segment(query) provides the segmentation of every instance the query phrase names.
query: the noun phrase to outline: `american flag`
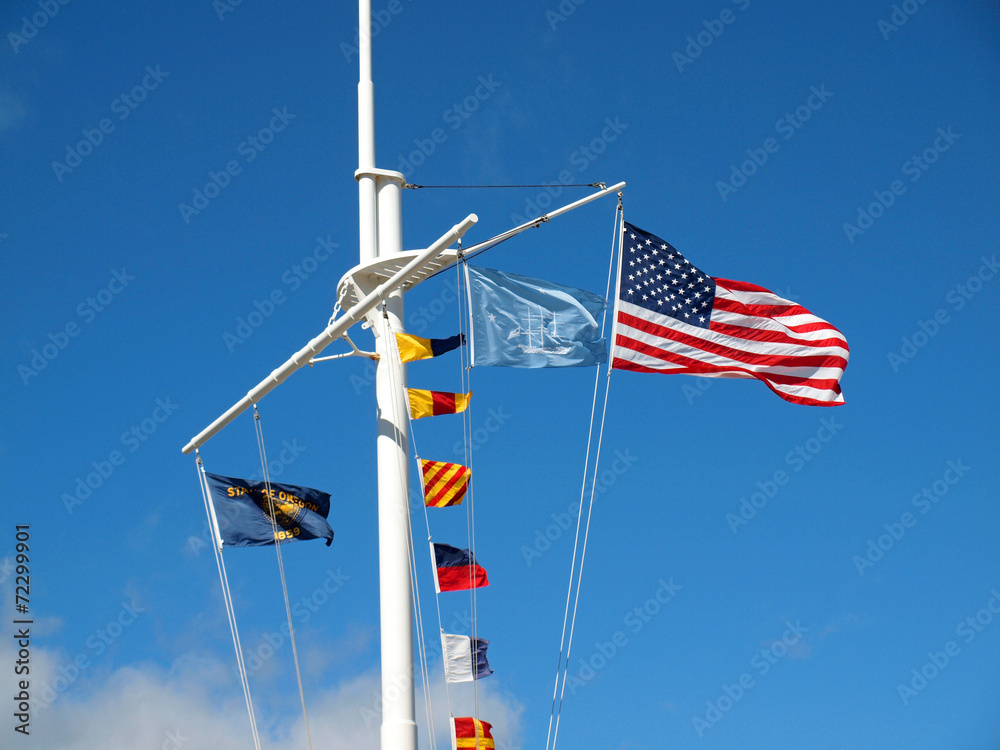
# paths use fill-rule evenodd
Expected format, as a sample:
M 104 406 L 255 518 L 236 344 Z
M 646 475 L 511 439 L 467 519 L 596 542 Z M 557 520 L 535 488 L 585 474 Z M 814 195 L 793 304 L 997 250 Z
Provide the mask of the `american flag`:
M 847 340 L 835 327 L 793 302 L 753 284 L 710 277 L 689 262 L 678 250 L 659 238 L 625 222 L 622 248 L 612 363 L 612 368 L 648 372 L 682 373 L 707 377 L 759 378 L 780 397 L 793 403 L 827 406 L 843 404 L 839 381 L 849 360 Z

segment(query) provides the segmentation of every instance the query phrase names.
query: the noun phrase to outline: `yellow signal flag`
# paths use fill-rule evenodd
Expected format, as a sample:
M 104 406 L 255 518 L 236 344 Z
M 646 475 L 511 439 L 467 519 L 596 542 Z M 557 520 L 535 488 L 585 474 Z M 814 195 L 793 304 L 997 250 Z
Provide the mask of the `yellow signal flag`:
M 416 389 L 407 389 L 410 407 L 411 419 L 417 419 L 430 416 L 459 413 L 467 409 L 473 392 L 465 394 L 459 393 L 450 393 Z
M 469 468 L 459 464 L 419 459 L 425 503 L 426 507 L 446 507 L 460 504 L 467 491 L 472 472 Z
M 405 333 L 395 333 L 401 363 L 431 358 L 455 349 L 461 346 L 465 340 L 464 334 L 460 334 L 444 339 L 428 339 Z

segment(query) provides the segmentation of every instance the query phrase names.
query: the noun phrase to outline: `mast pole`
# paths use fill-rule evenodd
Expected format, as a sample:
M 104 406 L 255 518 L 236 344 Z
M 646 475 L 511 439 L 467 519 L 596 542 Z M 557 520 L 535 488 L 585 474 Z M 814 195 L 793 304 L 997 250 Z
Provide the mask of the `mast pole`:
M 394 353 L 393 331 L 404 331 L 403 291 L 397 289 L 384 302 L 374 328 L 378 358 L 376 372 L 378 504 L 382 714 L 381 743 L 382 750 L 417 750 L 417 728 L 415 718 L 413 633 L 408 490 L 409 486 L 409 424 L 406 394 L 406 370 Z M 359 0 L 359 49 L 358 122 L 359 246 L 360 264 L 402 252 L 401 221 L 401 190 L 406 178 L 401 173 L 375 169 L 374 106 L 371 45 L 371 0 Z

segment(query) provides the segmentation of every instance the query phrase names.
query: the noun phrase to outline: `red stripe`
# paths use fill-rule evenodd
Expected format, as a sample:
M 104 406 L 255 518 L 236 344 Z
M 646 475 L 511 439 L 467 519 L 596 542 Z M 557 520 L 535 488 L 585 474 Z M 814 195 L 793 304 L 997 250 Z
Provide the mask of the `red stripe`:
M 458 483 L 466 476 L 467 469 L 461 467 L 459 471 L 449 480 L 445 482 L 442 487 L 439 479 L 432 487 L 435 503 L 441 497 L 445 495 Z M 464 492 L 459 497 L 464 496 Z M 452 498 L 452 503 L 456 499 Z
M 424 484 L 427 491 L 433 493 L 435 498 L 447 492 L 465 477 L 469 477 L 469 467 L 458 464 L 451 464 L 440 461 L 426 461 L 421 464 L 424 475 Z M 444 475 L 453 470 L 455 470 L 450 479 L 443 479 Z
M 772 355 L 756 354 L 684 334 L 676 330 L 619 311 L 619 322 L 629 327 L 652 334 L 658 337 L 682 343 L 701 350 L 751 365 L 763 367 L 774 366 L 829 367 L 845 368 L 847 363 L 843 357 L 833 357 L 826 355 Z
M 844 402 L 819 400 L 786 393 L 777 389 L 765 379 L 753 372 L 749 373 L 761 381 L 783 400 L 802 405 L 825 406 L 838 406 Z M 627 360 L 623 360 L 616 357 L 612 368 L 646 373 L 661 373 L 665 371 L 635 363 Z M 682 373 L 685 371 L 680 369 L 672 372 Z M 836 392 L 840 393 L 839 386 Z
M 490 585 L 485 570 L 478 565 L 465 566 L 443 567 L 437 568 L 438 583 L 440 591 L 453 591 L 484 587 Z
M 427 487 L 432 505 L 438 506 L 447 493 L 465 476 L 468 470 L 464 467 L 460 467 L 461 470 L 456 473 L 450 480 L 444 481 L 437 479 L 433 480 Z M 467 488 L 464 486 L 458 494 L 447 501 L 450 506 L 457 503 L 463 498 Z M 455 466 L 453 463 L 447 466 Z
M 763 293 L 775 296 L 774 293 L 767 289 L 757 285 L 745 282 L 712 277 L 717 285 L 727 289 L 738 291 L 755 292 Z
M 432 399 L 432 415 L 451 414 L 456 412 L 455 393 L 448 393 L 431 391 Z

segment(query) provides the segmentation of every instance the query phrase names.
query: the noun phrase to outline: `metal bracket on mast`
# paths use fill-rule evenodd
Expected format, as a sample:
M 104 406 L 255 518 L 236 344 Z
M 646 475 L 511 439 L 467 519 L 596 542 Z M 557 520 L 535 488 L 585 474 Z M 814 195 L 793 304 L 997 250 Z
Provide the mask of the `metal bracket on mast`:
M 381 356 L 374 352 L 366 352 L 359 349 L 346 333 L 342 337 L 350 346 L 352 351 L 324 357 L 315 358 L 311 358 L 308 363 L 311 368 L 314 363 L 356 356 L 366 357 L 374 361 L 378 361 Z
M 627 184 L 623 181 L 533 219 L 485 241 L 469 247 L 448 248 L 408 278 L 400 287 L 404 292 L 462 260 L 470 258 L 513 236 L 597 199 L 622 189 Z M 423 250 L 408 250 L 391 256 L 381 257 L 358 265 L 348 271 L 340 280 L 337 287 L 337 297 L 341 305 L 347 306 L 355 303 L 383 280 L 390 277 L 409 261 L 420 254 Z M 377 335 L 377 326 L 372 326 L 373 332 Z
M 380 302 L 402 286 L 466 232 L 479 218 L 474 214 L 470 214 L 425 250 L 420 251 L 389 278 L 351 306 L 343 316 L 333 323 L 274 371 L 228 410 L 189 442 L 181 451 L 186 454 L 201 446 L 244 411 L 280 384 L 293 373 L 304 366 L 327 346 L 342 335 Z

